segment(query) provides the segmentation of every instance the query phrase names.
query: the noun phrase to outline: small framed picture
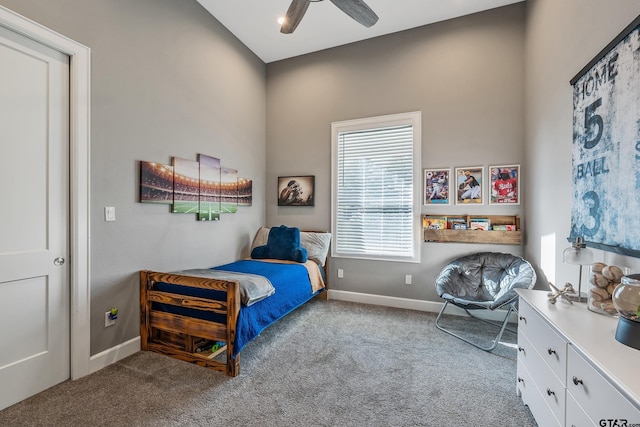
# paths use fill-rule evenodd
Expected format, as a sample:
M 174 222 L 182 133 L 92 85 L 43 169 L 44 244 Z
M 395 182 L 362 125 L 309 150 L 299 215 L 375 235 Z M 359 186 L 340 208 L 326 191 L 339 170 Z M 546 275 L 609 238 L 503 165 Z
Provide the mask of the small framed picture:
M 489 204 L 494 205 L 502 205 L 509 204 L 516 205 L 520 204 L 520 165 L 497 165 L 495 166 L 489 166 L 490 176 L 490 195 Z
M 470 167 L 458 167 L 455 169 L 456 189 L 456 204 L 473 205 L 480 205 L 484 203 L 483 187 L 484 175 L 484 167 L 480 166 L 474 166 Z
M 285 176 L 283 177 L 278 177 L 278 206 L 314 206 L 315 176 Z
M 451 203 L 450 192 L 450 182 L 451 168 L 440 168 L 438 169 L 424 169 L 424 205 L 448 205 Z

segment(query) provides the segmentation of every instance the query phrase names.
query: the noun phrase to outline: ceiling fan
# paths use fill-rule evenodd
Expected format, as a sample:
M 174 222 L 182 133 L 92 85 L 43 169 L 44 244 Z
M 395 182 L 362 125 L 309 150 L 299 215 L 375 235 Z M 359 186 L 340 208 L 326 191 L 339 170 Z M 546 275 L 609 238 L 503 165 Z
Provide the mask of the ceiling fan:
M 329 0 L 336 6 L 353 19 L 366 27 L 370 27 L 378 21 L 378 17 L 372 9 L 362 0 Z M 318 2 L 324 0 L 293 0 L 286 14 L 280 32 L 286 34 L 292 34 L 302 19 L 309 6 L 310 2 Z

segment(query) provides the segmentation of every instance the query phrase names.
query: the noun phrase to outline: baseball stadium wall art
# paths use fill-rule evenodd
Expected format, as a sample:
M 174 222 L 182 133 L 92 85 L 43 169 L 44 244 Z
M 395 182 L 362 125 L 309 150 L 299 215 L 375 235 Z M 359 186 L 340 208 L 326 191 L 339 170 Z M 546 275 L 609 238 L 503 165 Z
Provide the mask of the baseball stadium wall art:
M 570 81 L 573 91 L 572 198 L 571 231 L 568 240 L 573 241 L 578 237 L 583 237 L 588 246 L 640 258 L 640 198 L 638 194 L 640 187 L 640 80 L 637 73 L 640 68 L 640 16 L 629 25 Z
M 456 196 L 456 204 L 461 205 L 481 205 L 484 203 L 483 194 L 484 172 L 484 167 L 480 166 L 475 166 L 471 167 L 455 167 L 455 180 Z
M 424 205 L 448 205 L 451 203 L 450 192 L 450 182 L 451 168 L 440 168 L 438 169 L 424 169 Z
M 284 176 L 282 177 L 278 177 L 278 206 L 314 206 L 315 176 Z
M 221 214 L 237 212 L 239 206 L 252 206 L 252 180 L 238 177 L 238 170 L 222 166 L 220 159 L 198 153 L 198 161 L 174 157 L 171 165 L 167 165 L 145 161 L 140 161 L 140 192 L 139 199 L 141 203 L 165 204 L 171 206 L 171 212 L 195 214 L 199 221 L 216 221 L 221 218 Z
M 520 165 L 498 165 L 496 166 L 489 166 L 490 179 L 489 188 L 490 194 L 489 205 L 520 205 Z

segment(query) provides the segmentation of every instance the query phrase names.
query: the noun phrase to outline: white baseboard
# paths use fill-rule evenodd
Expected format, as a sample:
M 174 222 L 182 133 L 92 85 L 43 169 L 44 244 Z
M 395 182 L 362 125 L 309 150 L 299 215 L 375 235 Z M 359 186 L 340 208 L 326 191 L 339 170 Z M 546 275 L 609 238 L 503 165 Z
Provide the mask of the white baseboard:
M 437 313 L 442 309 L 444 302 L 439 302 L 402 298 L 346 291 L 334 290 L 329 289 L 328 294 L 328 300 L 337 300 L 390 307 Z M 502 322 L 507 311 L 503 310 L 488 311 L 490 310 L 474 310 L 474 316 L 488 320 L 498 321 Z M 468 317 L 467 313 L 463 310 L 449 303 L 445 313 L 455 315 L 464 316 Z M 516 314 L 511 314 L 510 322 L 517 322 Z
M 367 304 L 377 305 L 397 308 L 410 309 L 419 311 L 434 312 L 439 312 L 442 307 L 443 303 L 439 302 L 428 301 L 369 294 L 348 291 L 332 290 L 328 290 L 328 300 L 337 300 Z
M 90 357 L 90 373 L 95 372 L 107 366 L 138 352 L 141 349 L 140 338 L 139 336 L 128 341 L 113 347 Z

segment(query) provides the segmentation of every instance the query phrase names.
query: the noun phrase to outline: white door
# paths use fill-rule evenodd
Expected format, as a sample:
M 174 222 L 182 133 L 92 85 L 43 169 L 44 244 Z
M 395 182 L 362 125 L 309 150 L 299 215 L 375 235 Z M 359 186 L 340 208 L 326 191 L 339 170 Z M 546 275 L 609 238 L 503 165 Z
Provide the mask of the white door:
M 0 410 L 65 380 L 70 377 L 69 262 L 69 147 L 69 60 L 67 56 L 0 26 L 0 184 L 2 189 L 0 199 Z

